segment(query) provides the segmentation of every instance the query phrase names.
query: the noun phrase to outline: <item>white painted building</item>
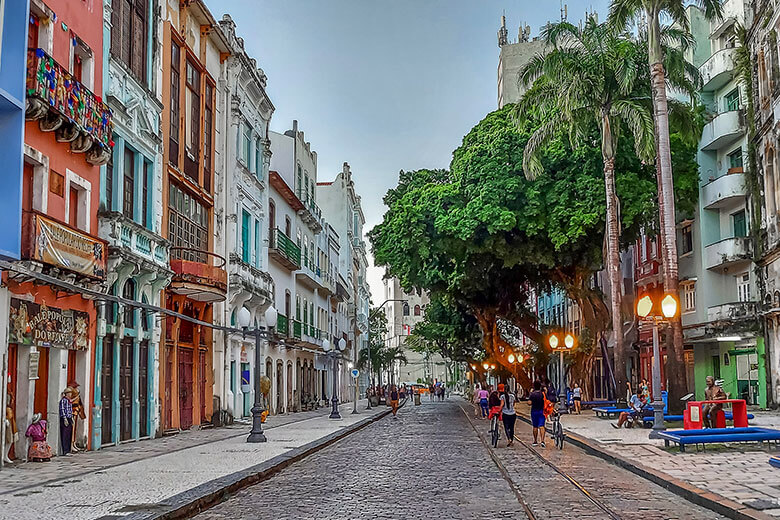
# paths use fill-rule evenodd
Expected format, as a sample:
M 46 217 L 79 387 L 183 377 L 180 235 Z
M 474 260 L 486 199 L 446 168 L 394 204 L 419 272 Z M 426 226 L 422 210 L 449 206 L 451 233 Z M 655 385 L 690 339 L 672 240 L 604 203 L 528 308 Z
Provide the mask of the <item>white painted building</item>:
M 318 183 L 317 188 L 319 203 L 327 220 L 333 227 L 338 236 L 340 247 L 338 274 L 340 281 L 344 281 L 349 303 L 339 306 L 338 320 L 348 324 L 348 346 L 349 352 L 344 354 L 355 364 L 357 360 L 359 351 L 367 346 L 368 319 L 371 302 L 371 295 L 366 276 L 367 263 L 366 248 L 363 232 L 365 221 L 361 205 L 361 198 L 356 192 L 349 164 L 345 162 L 341 171 L 333 181 Z M 360 376 L 361 395 L 368 383 L 368 376 L 364 373 Z
M 268 129 L 274 107 L 265 90 L 267 78 L 255 61 L 245 52 L 243 40 L 236 35 L 236 24 L 227 13 L 218 24 L 231 50 L 224 60 L 217 88 L 225 102 L 224 117 L 218 124 L 226 170 L 233 174 L 220 177 L 215 196 L 216 220 L 215 250 L 227 260 L 228 286 L 226 303 L 221 306 L 221 323 L 239 326 L 238 314 L 244 307 L 250 318 L 251 326 L 264 326 L 264 312 L 272 303 L 274 284 L 268 272 L 267 249 L 263 246 L 267 238 L 268 177 L 271 155 Z M 249 417 L 254 400 L 255 346 L 253 337 L 216 331 L 214 349 L 215 395 L 220 396 L 220 408 L 234 418 Z M 278 349 L 263 343 L 263 359 Z
M 447 369 L 445 361 L 440 354 L 425 354 L 413 351 L 406 346 L 406 339 L 414 330 L 415 326 L 423 320 L 425 315 L 425 310 L 430 301 L 428 293 L 415 291 L 408 293 L 402 289 L 398 278 L 384 278 L 384 299 L 405 301 L 390 301 L 385 304 L 384 308 L 387 319 L 387 334 L 385 338 L 385 344 L 389 347 L 401 347 L 408 362 L 404 364 L 396 363 L 392 375 L 394 383 L 409 382 L 420 382 L 429 385 L 435 381 L 447 381 Z

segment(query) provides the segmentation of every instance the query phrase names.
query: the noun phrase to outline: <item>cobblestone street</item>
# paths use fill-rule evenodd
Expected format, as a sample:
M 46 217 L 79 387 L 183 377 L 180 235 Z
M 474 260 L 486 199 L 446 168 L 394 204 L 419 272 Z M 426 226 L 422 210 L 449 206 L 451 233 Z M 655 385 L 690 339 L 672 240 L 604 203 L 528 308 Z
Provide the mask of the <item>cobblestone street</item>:
M 586 454 L 574 446 L 567 446 L 561 454 L 548 444 L 543 456 L 562 468 L 591 494 L 591 499 L 551 466 L 544 464 L 522 441 L 507 450 L 504 438 L 494 453 L 511 480 L 507 481 L 476 432 L 486 437 L 488 422 L 470 419 L 471 406 L 454 399 L 443 403 L 424 400 L 422 407 L 404 406 L 396 419 L 388 417 L 289 467 L 264 482 L 246 489 L 197 517 L 201 519 L 258 518 L 272 511 L 275 518 L 334 518 L 426 518 L 453 519 L 490 518 L 587 519 L 615 518 L 668 519 L 722 519 L 717 514 L 689 503 L 674 494 L 635 475 Z M 527 426 L 518 422 L 518 436 L 528 438 Z

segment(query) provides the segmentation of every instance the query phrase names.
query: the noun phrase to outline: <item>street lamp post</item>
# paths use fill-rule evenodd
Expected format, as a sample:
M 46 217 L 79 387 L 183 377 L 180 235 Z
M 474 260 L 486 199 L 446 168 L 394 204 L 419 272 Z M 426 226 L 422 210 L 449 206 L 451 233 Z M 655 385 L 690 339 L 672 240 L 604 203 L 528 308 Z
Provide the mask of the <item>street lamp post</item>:
M 560 345 L 560 341 L 557 334 L 551 334 L 548 339 L 549 345 L 553 351 L 558 351 L 560 355 L 559 370 L 559 396 L 563 401 L 566 395 L 564 388 L 565 371 L 564 362 L 564 353 L 572 350 L 575 346 L 576 341 L 574 336 L 570 333 L 567 333 L 564 338 L 563 345 Z
M 403 299 L 387 299 L 374 309 L 374 311 L 369 313 L 368 320 L 368 327 L 366 335 L 367 341 L 367 355 L 369 388 L 372 388 L 372 375 L 371 352 L 370 333 L 371 335 L 371 318 L 382 309 L 385 304 L 392 301 L 396 301 L 407 302 Z M 369 391 L 368 399 L 367 410 L 371 410 L 371 396 Z M 355 383 L 357 387 L 357 379 Z
M 327 339 L 323 341 L 322 349 L 332 358 L 333 366 L 333 383 L 332 410 L 329 416 L 330 419 L 341 419 L 338 406 L 339 406 L 339 400 L 337 396 L 337 363 L 340 352 L 343 352 L 346 346 L 346 342 L 344 338 L 340 338 L 332 352 L 330 343 Z
M 648 293 L 637 300 L 636 310 L 637 316 L 644 320 L 651 322 L 653 327 L 653 357 L 652 374 L 653 400 L 652 404 L 654 416 L 651 438 L 656 438 L 659 432 L 665 430 L 664 417 L 664 405 L 661 393 L 661 358 L 659 340 L 659 324 L 667 323 L 676 316 L 679 309 L 679 303 L 674 295 L 667 293 L 662 298 L 660 302 L 654 302 Z
M 261 337 L 276 326 L 278 314 L 274 307 L 270 306 L 265 312 L 265 316 L 267 332 L 257 327 L 248 330 L 251 320 L 251 315 L 249 311 L 246 307 L 242 307 L 237 314 L 238 323 L 244 331 L 244 334 L 250 334 L 254 336 L 255 344 L 255 360 L 254 375 L 255 397 L 254 405 L 251 410 L 252 414 L 252 428 L 247 440 L 248 443 L 254 443 L 267 442 L 262 427 L 262 415 L 265 410 L 262 394 L 261 385 L 261 376 L 262 354 L 260 348 L 260 343 Z

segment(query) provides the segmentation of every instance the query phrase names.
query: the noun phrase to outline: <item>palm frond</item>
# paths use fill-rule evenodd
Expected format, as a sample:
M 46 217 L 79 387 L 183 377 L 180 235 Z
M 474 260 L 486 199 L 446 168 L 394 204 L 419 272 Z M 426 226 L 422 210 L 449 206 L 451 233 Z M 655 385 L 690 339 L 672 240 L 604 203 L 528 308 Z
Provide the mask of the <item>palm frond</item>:
M 612 115 L 622 120 L 633 134 L 636 154 L 642 159 L 648 161 L 652 160 L 655 155 L 654 122 L 651 112 L 646 105 L 630 100 L 617 100 L 612 106 Z

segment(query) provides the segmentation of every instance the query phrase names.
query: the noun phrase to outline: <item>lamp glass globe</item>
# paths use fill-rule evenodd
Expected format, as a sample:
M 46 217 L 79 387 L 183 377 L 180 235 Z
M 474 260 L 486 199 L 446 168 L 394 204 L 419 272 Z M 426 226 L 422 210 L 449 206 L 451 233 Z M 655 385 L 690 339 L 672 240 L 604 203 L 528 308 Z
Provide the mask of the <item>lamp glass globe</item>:
M 514 354 L 509 354 L 508 359 L 509 363 L 513 363 L 512 364 L 515 362 L 515 358 Z
M 483 369 L 487 370 L 488 369 L 490 365 L 487 363 L 483 363 Z
M 344 350 L 346 347 L 347 342 L 346 341 L 344 338 L 340 338 L 338 342 L 338 347 L 339 351 L 344 351 Z
M 574 346 L 575 340 L 573 335 L 568 333 L 565 337 L 564 342 L 565 346 L 569 349 L 573 348 Z
M 669 318 L 673 318 L 677 313 L 678 307 L 678 303 L 676 298 L 671 294 L 666 294 L 662 300 L 661 304 L 662 310 L 664 317 Z
M 278 312 L 273 306 L 269 306 L 265 312 L 265 316 L 266 326 L 270 328 L 274 328 L 277 326 Z
M 556 349 L 558 347 L 559 341 L 558 337 L 555 335 L 551 335 L 549 338 L 549 344 L 552 349 Z
M 237 322 L 240 327 L 245 328 L 249 326 L 251 322 L 251 314 L 249 310 L 243 305 L 237 312 Z
M 322 348 L 325 352 L 329 352 L 331 349 L 331 345 L 329 341 L 330 340 L 325 339 L 322 344 Z

